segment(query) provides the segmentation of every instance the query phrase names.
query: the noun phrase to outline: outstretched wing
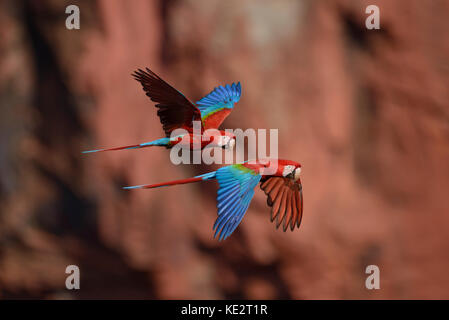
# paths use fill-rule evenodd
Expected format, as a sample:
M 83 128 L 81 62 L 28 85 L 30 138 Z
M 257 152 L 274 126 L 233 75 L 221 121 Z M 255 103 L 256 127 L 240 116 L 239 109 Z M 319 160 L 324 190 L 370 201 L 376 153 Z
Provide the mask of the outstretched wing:
M 261 177 L 258 173 L 239 164 L 218 168 L 215 176 L 219 183 L 219 188 L 217 196 L 217 201 L 218 217 L 214 224 L 213 228 L 215 231 L 214 238 L 219 234 L 219 240 L 224 240 L 234 231 L 241 221 L 249 206 L 254 194 L 254 189 L 260 181 Z
M 163 128 L 168 138 L 173 130 L 180 128 L 186 129 L 187 131 L 192 132 L 192 121 L 194 120 L 201 121 L 201 113 L 199 109 L 182 94 L 163 80 L 156 74 L 146 67 L 146 71 L 139 69 L 132 74 L 135 79 L 140 82 L 146 94 L 152 101 L 156 102 L 156 107 L 159 109 L 157 113 L 163 126 Z
M 215 88 L 207 95 L 200 100 L 196 102 L 201 113 L 202 122 L 205 129 L 213 128 L 217 129 L 232 110 L 235 103 L 239 101 L 241 94 L 241 87 L 240 82 L 236 84 L 221 86 Z
M 292 231 L 296 225 L 299 228 L 301 222 L 303 211 L 303 198 L 301 180 L 296 181 L 289 177 L 270 177 L 261 184 L 261 188 L 267 196 L 267 204 L 272 207 L 271 212 L 271 219 L 272 223 L 276 218 L 276 227 L 278 228 L 283 220 L 283 230 L 286 231 L 289 225 Z

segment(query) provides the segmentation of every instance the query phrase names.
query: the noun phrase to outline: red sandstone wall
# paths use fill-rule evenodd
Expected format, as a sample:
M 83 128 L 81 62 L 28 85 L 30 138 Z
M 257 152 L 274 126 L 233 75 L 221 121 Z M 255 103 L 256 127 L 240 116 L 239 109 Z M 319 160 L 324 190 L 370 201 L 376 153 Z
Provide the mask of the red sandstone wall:
M 0 1 L 0 297 L 77 298 L 233 298 L 353 299 L 449 298 L 449 207 L 447 199 L 449 188 L 449 70 L 448 1 L 336 1 L 208 1 L 145 1 L 141 0 L 65 1 Z M 164 149 L 135 150 L 84 156 L 79 151 L 99 146 L 116 146 L 146 141 L 163 136 L 155 109 L 130 75 L 135 68 L 149 66 L 194 101 L 218 84 L 241 81 L 244 95 L 224 125 L 230 128 L 279 128 L 279 156 L 302 162 L 305 208 L 301 230 L 284 234 L 271 224 L 263 193 L 258 191 L 240 227 L 228 240 L 220 243 L 212 239 L 212 224 L 216 217 L 213 183 L 147 191 L 123 192 L 120 186 L 177 179 L 213 169 L 205 166 L 172 166 Z M 381 9 L 381 31 L 369 31 L 364 28 L 365 7 L 376 3 Z M 65 291 L 65 267 L 71 263 L 81 267 L 81 291 Z M 364 289 L 366 265 L 377 264 L 381 271 L 381 290 L 375 292 Z M 73 2 L 81 8 L 81 30 L 65 30 L 65 7 Z

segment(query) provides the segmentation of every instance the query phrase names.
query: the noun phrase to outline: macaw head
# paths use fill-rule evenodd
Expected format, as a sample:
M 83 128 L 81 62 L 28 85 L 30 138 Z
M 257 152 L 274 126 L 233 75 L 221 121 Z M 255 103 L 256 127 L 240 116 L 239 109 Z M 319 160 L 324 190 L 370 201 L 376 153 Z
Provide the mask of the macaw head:
M 264 166 L 260 168 L 260 174 L 270 176 L 274 176 L 287 178 L 287 177 L 296 181 L 299 181 L 301 172 L 301 164 L 297 162 L 289 160 L 275 159 L 259 159 L 258 162 Z
M 293 161 L 288 160 L 284 160 L 282 164 L 282 176 L 285 177 L 289 177 L 295 180 L 296 181 L 300 180 L 301 168 L 301 164 Z
M 208 147 L 217 147 L 225 149 L 233 149 L 236 143 L 236 139 L 234 134 L 223 130 L 212 129 L 208 129 L 203 133 L 202 138 L 202 140 L 206 142 Z
M 231 150 L 235 147 L 236 141 L 235 135 L 232 133 L 224 131 L 221 131 L 221 135 L 217 142 L 218 146 L 219 146 L 225 149 L 231 149 Z

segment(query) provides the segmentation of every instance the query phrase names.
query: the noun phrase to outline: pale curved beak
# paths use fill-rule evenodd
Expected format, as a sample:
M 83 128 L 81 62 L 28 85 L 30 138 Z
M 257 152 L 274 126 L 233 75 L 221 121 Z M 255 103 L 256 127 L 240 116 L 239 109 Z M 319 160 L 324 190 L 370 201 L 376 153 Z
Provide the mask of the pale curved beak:
M 235 146 L 236 142 L 234 138 L 232 139 L 231 139 L 227 145 L 229 149 L 233 149 Z
M 299 180 L 301 172 L 301 167 L 297 167 L 299 168 L 296 168 L 294 176 L 294 180 L 296 181 Z

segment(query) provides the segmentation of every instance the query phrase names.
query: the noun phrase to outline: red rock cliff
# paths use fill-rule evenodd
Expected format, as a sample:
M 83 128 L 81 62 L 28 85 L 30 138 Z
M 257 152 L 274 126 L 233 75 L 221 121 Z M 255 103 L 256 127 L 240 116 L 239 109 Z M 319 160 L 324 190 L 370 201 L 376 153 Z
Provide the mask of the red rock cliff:
M 381 15 L 381 30 L 365 29 L 365 9 L 372 1 L 255 1 L 154 1 L 132 0 L 76 1 L 81 11 L 81 30 L 65 29 L 65 8 L 71 1 L 17 1 L 0 1 L 0 298 L 230 298 L 355 299 L 449 298 L 449 207 L 447 199 L 449 188 L 449 74 L 448 1 L 377 0 Z M 279 128 L 279 156 L 302 162 L 305 205 L 303 222 L 300 231 L 283 233 L 271 224 L 263 193 L 258 191 L 241 225 L 229 239 L 220 243 L 212 238 L 212 225 L 216 216 L 214 183 L 136 192 L 123 192 L 121 186 L 177 179 L 213 169 L 206 166 L 173 166 L 168 160 L 168 152 L 163 149 L 132 150 L 85 156 L 80 151 L 99 146 L 116 146 L 152 140 L 163 135 L 155 109 L 129 73 L 148 65 L 194 101 L 217 85 L 241 80 L 243 96 L 223 126 L 230 128 Z M 75 292 L 64 289 L 65 267 L 71 263 L 80 266 L 83 289 Z M 381 269 L 381 290 L 371 292 L 365 288 L 365 268 L 372 263 Z

